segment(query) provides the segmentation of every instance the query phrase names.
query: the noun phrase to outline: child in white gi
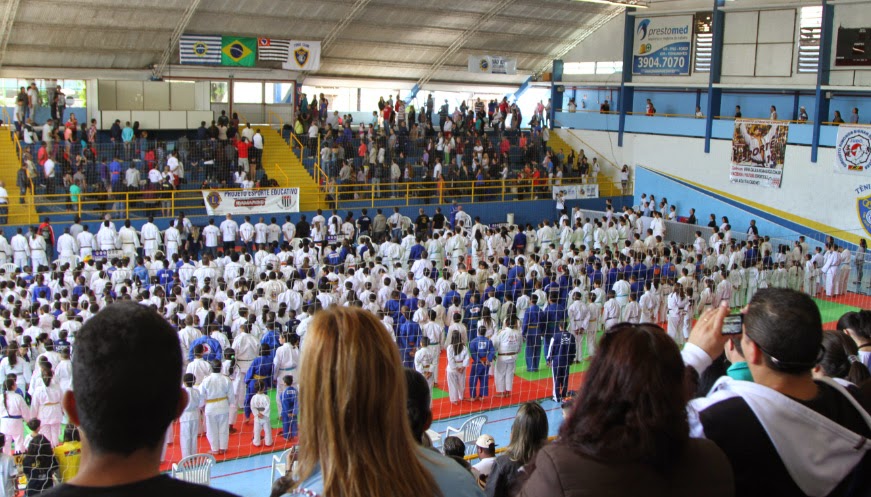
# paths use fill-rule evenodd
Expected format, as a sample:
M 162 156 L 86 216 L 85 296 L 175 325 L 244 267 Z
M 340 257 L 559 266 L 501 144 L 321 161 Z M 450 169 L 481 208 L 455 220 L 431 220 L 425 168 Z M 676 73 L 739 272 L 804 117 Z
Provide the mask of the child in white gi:
M 4 452 L 0 452 L 0 497 L 13 497 L 17 494 L 18 472 L 16 464 L 12 457 Z M 0 432 L 0 446 L 5 446 L 5 436 Z
M 182 458 L 198 453 L 197 448 L 197 437 L 201 421 L 200 416 L 200 409 L 205 406 L 204 398 L 201 392 L 196 388 L 194 388 L 195 376 L 191 373 L 186 373 L 183 377 L 184 388 L 188 395 L 188 403 L 179 419 L 180 445 L 181 446 Z
M 254 415 L 254 435 L 253 444 L 256 448 L 261 446 L 261 436 L 265 437 L 265 444 L 268 448 L 273 445 L 273 435 L 271 425 L 271 402 L 269 398 L 266 394 L 266 387 L 264 382 L 257 380 L 256 385 L 256 389 L 257 393 L 251 398 L 251 408 Z

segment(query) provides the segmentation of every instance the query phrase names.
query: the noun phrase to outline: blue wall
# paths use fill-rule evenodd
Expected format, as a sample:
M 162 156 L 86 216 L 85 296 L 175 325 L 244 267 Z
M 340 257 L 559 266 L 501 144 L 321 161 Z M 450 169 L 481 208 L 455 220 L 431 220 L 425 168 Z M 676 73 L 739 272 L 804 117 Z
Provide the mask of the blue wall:
M 506 222 L 508 213 L 514 213 L 515 224 L 529 224 L 536 225 L 545 219 L 553 220 L 558 218 L 554 200 L 538 200 L 538 201 L 475 203 L 459 203 L 473 219 L 477 216 L 486 224 Z M 584 210 L 605 211 L 605 198 L 584 200 L 566 201 L 566 207 L 569 211 L 576 206 Z M 430 217 L 435 213 L 436 205 L 400 207 L 400 212 L 407 217 L 416 218 L 421 206 Z M 49 214 L 58 236 L 64 226 L 68 226 L 72 219 L 71 215 L 57 213 Z M 219 225 L 224 216 L 211 216 L 197 215 L 188 217 L 196 225 L 206 225 L 211 217 Z M 617 211 L 624 205 L 632 205 L 632 196 L 610 198 Z M 292 221 L 296 222 L 300 220 L 301 215 L 305 215 L 309 221 L 317 214 L 313 211 L 290 214 Z M 284 223 L 284 214 L 262 214 L 268 224 L 271 217 L 275 217 L 280 224 Z M 338 213 L 343 217 L 350 211 L 357 217 L 361 212 L 360 208 L 347 209 L 341 208 Z M 155 219 L 155 224 L 161 229 L 166 229 L 169 225 L 169 218 Z M 15 233 L 16 226 L 5 226 L 0 228 L 9 237 Z M 147 221 L 143 219 L 131 221 L 132 226 L 138 229 Z M 97 233 L 98 222 L 85 222 L 93 233 Z M 441 204 L 442 212 L 447 216 L 450 211 L 450 204 Z M 123 218 L 114 218 L 116 227 L 123 226 Z M 393 212 L 392 208 L 383 207 L 383 213 L 388 216 Z M 369 217 L 376 215 L 376 209 L 368 208 Z M 261 215 L 252 213 L 251 218 L 254 223 Z M 244 214 L 233 217 L 241 224 Z M 176 214 L 184 209 L 177 209 Z M 46 216 L 39 216 L 41 221 Z

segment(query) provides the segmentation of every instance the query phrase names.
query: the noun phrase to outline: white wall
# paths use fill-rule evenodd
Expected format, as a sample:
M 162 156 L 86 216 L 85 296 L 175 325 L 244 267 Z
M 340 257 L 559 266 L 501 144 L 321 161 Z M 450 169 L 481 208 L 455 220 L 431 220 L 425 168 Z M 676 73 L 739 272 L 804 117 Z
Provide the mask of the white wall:
M 563 62 L 586 62 L 622 60 L 624 20 L 625 16 L 619 15 L 601 27 L 563 57 Z
M 810 147 L 793 145 L 787 146 L 782 189 L 773 189 L 729 183 L 729 167 L 731 143 L 725 140 L 712 140 L 710 154 L 704 154 L 704 139 L 628 133 L 624 135 L 624 148 L 617 147 L 617 133 L 591 131 L 560 130 L 561 136 L 568 132 L 577 134 L 591 146 L 617 164 L 643 165 L 651 169 L 708 187 L 719 192 L 737 197 L 741 202 L 751 202 L 787 213 L 810 222 L 792 219 L 813 229 L 828 232 L 844 231 L 839 237 L 857 242 L 857 236 L 866 236 L 857 212 L 857 199 L 871 194 L 871 179 L 833 173 L 835 154 L 832 148 L 819 149 L 818 163 L 810 163 Z M 868 190 L 857 194 L 856 189 L 868 184 Z
M 608 138 L 607 133 L 602 133 L 605 142 L 600 142 L 596 143 L 589 139 L 589 132 L 570 129 L 555 129 L 554 132 L 558 134 L 569 146 L 577 152 L 582 149 L 591 163 L 593 158 L 597 158 L 600 165 L 600 175 L 609 178 L 610 182 L 619 182 L 619 169 L 624 163 L 631 164 L 621 160 L 616 160 L 619 156 L 612 152 L 612 144 L 607 142 Z M 617 146 L 617 139 L 616 134 L 613 134 L 613 147 Z

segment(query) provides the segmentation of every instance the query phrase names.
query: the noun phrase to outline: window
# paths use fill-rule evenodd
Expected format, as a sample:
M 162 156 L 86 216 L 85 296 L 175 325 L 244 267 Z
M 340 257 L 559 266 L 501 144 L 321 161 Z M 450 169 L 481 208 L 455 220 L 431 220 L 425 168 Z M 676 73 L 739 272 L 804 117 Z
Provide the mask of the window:
M 564 74 L 576 74 L 580 75 L 589 74 L 596 74 L 596 62 L 570 62 L 564 64 L 564 69 L 563 67 Z
M 601 61 L 596 63 L 595 74 L 612 74 L 622 72 L 622 61 Z
M 239 81 L 233 83 L 233 104 L 263 104 L 263 84 L 259 82 L 237 82 Z
M 228 103 L 228 82 L 216 82 L 212 81 L 210 85 L 210 103 L 221 103 L 225 104 Z
M 701 12 L 696 14 L 695 20 L 694 61 L 694 72 L 710 72 L 711 68 L 712 49 L 713 45 L 712 22 L 712 12 Z
M 264 95 L 266 104 L 292 104 L 294 97 L 294 87 L 293 83 L 279 82 L 275 83 L 267 82 L 265 85 L 265 90 Z
M 798 66 L 797 71 L 800 73 L 816 73 L 820 57 L 820 45 L 822 30 L 822 6 L 806 6 L 801 8 L 800 15 L 799 49 L 798 58 Z

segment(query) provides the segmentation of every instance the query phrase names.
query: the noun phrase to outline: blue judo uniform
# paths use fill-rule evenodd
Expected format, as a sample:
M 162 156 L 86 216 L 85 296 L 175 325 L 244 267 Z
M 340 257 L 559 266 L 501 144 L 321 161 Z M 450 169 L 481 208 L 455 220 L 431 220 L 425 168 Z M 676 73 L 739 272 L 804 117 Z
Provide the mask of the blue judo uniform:
M 469 352 L 471 363 L 469 382 L 470 396 L 473 398 L 488 396 L 488 386 L 490 365 L 495 357 L 495 348 L 491 340 L 484 336 L 477 336 L 469 343 Z M 480 392 L 476 389 L 480 383 Z
M 550 342 L 546 359 L 552 370 L 553 378 L 553 400 L 560 403 L 566 395 L 568 390 L 569 369 L 576 352 L 576 342 L 574 336 L 570 333 L 561 331 L 554 335 Z
M 522 327 L 522 335 L 526 341 L 526 359 L 527 371 L 534 372 L 538 370 L 541 352 L 541 335 L 544 325 L 544 318 L 542 310 L 536 305 L 531 305 L 526 310 L 523 318 Z
M 246 374 L 245 381 L 247 388 L 244 406 L 244 414 L 246 419 L 250 418 L 251 414 L 250 400 L 257 393 L 256 388 L 256 381 L 259 380 L 265 383 L 267 390 L 273 386 L 274 367 L 271 356 L 259 356 L 253 361 Z
M 414 368 L 414 355 L 415 349 L 420 342 L 421 329 L 419 324 L 411 320 L 407 320 L 399 326 L 396 340 L 398 345 L 403 366 L 409 368 Z
M 298 392 L 294 386 L 290 386 L 283 391 L 280 400 L 281 408 L 282 436 L 286 439 L 290 439 L 295 438 L 298 434 Z

